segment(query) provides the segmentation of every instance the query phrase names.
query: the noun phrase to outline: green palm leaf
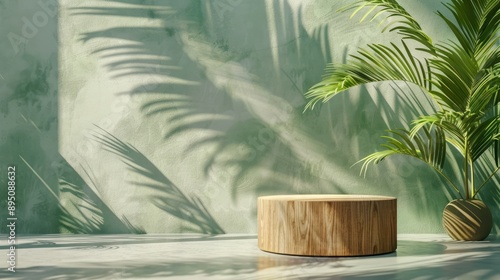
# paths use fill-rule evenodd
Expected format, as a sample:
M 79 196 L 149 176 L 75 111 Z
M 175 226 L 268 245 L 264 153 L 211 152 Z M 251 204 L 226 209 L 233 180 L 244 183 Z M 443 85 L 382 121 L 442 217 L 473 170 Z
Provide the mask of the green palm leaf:
M 358 163 L 363 162 L 361 170 L 361 174 L 366 175 L 369 165 L 379 163 L 389 156 L 396 155 L 406 155 L 420 160 L 426 163 L 430 166 L 447 181 L 450 186 L 461 195 L 460 191 L 456 185 L 443 173 L 443 169 L 445 161 L 446 151 L 446 141 L 444 132 L 440 127 L 428 128 L 424 126 L 421 129 L 421 133 L 413 135 L 410 131 L 403 129 L 387 131 L 395 136 L 381 136 L 388 141 L 381 145 L 387 149 L 373 153 L 358 161 Z
M 453 21 L 449 19 L 439 11 L 438 15 L 442 18 L 452 31 L 457 38 L 462 48 L 472 56 L 478 58 L 484 56 L 485 52 L 494 47 L 498 40 L 498 32 L 500 29 L 500 1 L 496 0 L 483 0 L 479 1 L 469 0 L 452 0 L 451 3 L 444 4 L 453 15 L 455 20 Z
M 421 61 L 414 57 L 406 43 L 402 40 L 402 48 L 392 43 L 390 47 L 380 44 L 372 44 L 368 45 L 368 49 L 362 49 L 355 55 L 351 55 L 351 59 L 345 64 L 331 64 L 327 66 L 326 74 L 323 80 L 314 86 L 306 93 L 306 97 L 310 99 L 305 109 L 313 108 L 318 101 L 326 102 L 337 94 L 355 86 L 375 82 L 400 80 L 398 81 L 406 81 L 418 85 L 423 88 L 430 89 L 430 84 L 427 76 L 429 71 L 430 66 L 426 59 Z
M 343 11 L 354 9 L 351 17 L 355 16 L 358 12 L 364 8 L 370 8 L 362 17 L 360 21 L 365 20 L 369 15 L 374 14 L 371 18 L 370 21 L 374 20 L 382 14 L 387 14 L 384 21 L 380 22 L 382 24 L 390 19 L 394 19 L 395 21 L 385 24 L 381 32 L 385 32 L 388 28 L 390 32 L 394 32 L 394 31 L 403 36 L 403 39 L 408 39 L 413 40 L 422 44 L 426 47 L 422 50 L 429 51 L 433 51 L 433 44 L 431 39 L 422 29 L 419 23 L 395 0 L 365 0 L 363 1 L 358 1 L 340 10 Z
M 427 163 L 438 170 L 442 170 L 444 165 L 446 150 L 446 142 L 444 133 L 442 129 L 438 127 L 433 128 L 432 131 L 425 127 L 423 127 L 421 134 L 416 134 L 412 136 L 410 131 L 404 129 L 392 130 L 387 131 L 395 136 L 381 136 L 387 140 L 386 144 L 382 144 L 387 150 L 376 152 L 367 156 L 358 162 L 363 162 L 363 165 L 361 169 L 362 174 L 366 174 L 367 169 L 370 164 L 377 164 L 389 156 L 397 154 L 411 156 Z
M 494 141 L 498 141 L 500 136 L 499 132 L 500 126 L 500 116 L 496 116 L 491 118 L 484 121 L 480 124 L 471 132 L 470 139 L 470 149 L 472 161 L 476 161 L 486 150 L 494 144 Z
M 313 86 L 305 95 L 309 100 L 305 109 L 312 108 L 318 101 L 326 102 L 339 93 L 353 87 L 373 82 L 394 81 L 403 81 L 417 85 L 440 106 L 435 112 L 419 117 L 413 121 L 411 130 L 390 130 L 393 136 L 386 136 L 387 142 L 383 146 L 387 149 L 371 154 L 363 159 L 362 173 L 365 173 L 369 165 L 378 163 L 390 155 L 399 154 L 408 155 L 426 162 L 448 181 L 460 195 L 459 190 L 442 172 L 447 142 L 463 156 L 463 188 L 467 198 L 474 197 L 477 193 L 500 169 L 500 73 L 500 0 L 452 0 L 444 5 L 451 13 L 451 18 L 438 11 L 439 16 L 455 36 L 457 40 L 434 44 L 414 18 L 395 0 L 362 0 L 347 6 L 344 10 L 354 9 L 352 16 L 366 9 L 360 20 L 368 19 L 373 20 L 383 14 L 394 21 L 385 24 L 382 31 L 389 30 L 402 36 L 401 45 L 391 44 L 371 44 L 351 56 L 346 64 L 330 64 L 322 81 Z M 497 166 L 491 175 L 480 186 L 476 191 L 474 183 L 474 163 L 492 146 Z M 407 40 L 417 41 L 421 45 L 413 49 L 408 48 Z M 419 56 L 415 58 L 415 51 L 424 51 Z M 399 88 L 398 93 L 404 94 L 403 90 Z
M 456 44 L 438 44 L 436 48 L 436 56 L 430 61 L 434 76 L 432 83 L 436 86 L 436 90 L 432 91 L 434 95 L 439 97 L 440 101 L 439 103 L 444 106 L 455 111 L 465 111 L 469 105 L 469 98 L 471 94 L 471 87 L 479 70 L 476 61 L 466 54 L 467 53 Z

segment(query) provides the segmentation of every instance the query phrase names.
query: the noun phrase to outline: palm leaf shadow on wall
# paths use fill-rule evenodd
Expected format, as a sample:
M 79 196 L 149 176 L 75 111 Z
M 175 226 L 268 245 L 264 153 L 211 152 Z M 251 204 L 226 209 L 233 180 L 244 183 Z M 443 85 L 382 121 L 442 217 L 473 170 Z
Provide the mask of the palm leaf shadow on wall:
M 103 129 L 99 128 L 94 134 L 94 139 L 99 143 L 103 145 L 105 150 L 119 156 L 131 171 L 143 176 L 147 181 L 132 182 L 137 186 L 146 187 L 160 192 L 160 194 L 151 196 L 152 202 L 160 209 L 175 217 L 187 222 L 192 226 L 184 229 L 205 234 L 221 234 L 225 233 L 224 231 L 208 211 L 201 200 L 196 196 L 187 196 L 172 182 L 143 154 L 133 146 L 122 141 Z
M 0 150 L 2 157 L 2 164 L 11 164 L 17 167 L 16 179 L 19 188 L 16 192 L 17 206 L 17 212 L 22 223 L 16 228 L 17 233 L 33 234 L 66 232 L 77 233 L 145 233 L 142 229 L 131 224 L 125 216 L 119 217 L 99 198 L 96 181 L 91 181 L 94 185 L 92 189 L 84 180 L 58 152 L 58 115 L 57 60 L 52 56 L 48 58 L 41 58 L 29 53 L 21 53 L 18 58 L 20 65 L 25 65 L 17 76 L 6 83 L 11 92 L 1 97 L 0 112 L 7 121 L 5 127 L 6 133 L 1 135 Z M 0 179 L 2 193 L 7 193 L 7 183 L 4 177 Z M 0 203 L 0 208 L 7 209 L 6 200 Z M 71 198 L 67 204 L 62 201 L 62 197 Z M 88 176 L 91 168 L 82 168 Z
M 83 170 L 90 183 L 86 184 L 82 177 L 78 175 L 74 169 L 68 165 L 66 171 L 60 176 L 59 183 L 61 193 L 70 193 L 75 197 L 77 202 L 72 201 L 73 207 L 80 215 L 76 216 L 69 212 L 66 208 L 62 208 L 61 222 L 63 226 L 71 232 L 78 233 L 128 233 L 143 234 L 147 232 L 141 227 L 133 225 L 125 215 L 118 217 L 113 209 L 112 209 L 100 198 L 99 191 L 102 187 L 98 183 L 93 174 L 90 166 L 85 167 L 81 165 L 81 170 Z M 82 227 L 87 225 L 87 229 L 83 232 Z M 88 214 L 89 212 L 93 214 L 90 217 Z M 90 227 L 91 223 L 95 227 Z M 79 221 L 78 217 L 83 220 Z M 88 212 L 84 213 L 85 209 Z
M 185 1 L 185 7 L 178 9 L 179 1 L 112 0 L 106 3 L 127 4 L 127 8 L 87 7 L 83 6 L 73 9 L 73 16 L 122 17 L 162 20 L 161 27 L 116 27 L 81 33 L 81 39 L 85 44 L 94 39 L 104 43 L 111 39 L 118 39 L 124 43 L 103 46 L 94 50 L 113 78 L 119 78 L 146 75 L 145 82 L 125 94 L 142 97 L 141 111 L 147 118 L 159 117 L 166 120 L 155 133 L 161 133 L 165 141 L 192 131 L 208 131 L 206 138 L 195 140 L 185 152 L 211 151 L 201 164 L 206 176 L 221 186 L 230 186 L 233 199 L 248 191 L 257 195 L 280 193 L 350 193 L 344 182 L 362 182 L 351 166 L 370 146 L 375 150 L 379 143 L 377 131 L 389 126 L 400 126 L 400 119 L 411 100 L 398 99 L 395 105 L 388 102 L 383 94 L 369 96 L 364 88 L 358 97 L 364 105 L 347 98 L 339 106 L 329 104 L 328 120 L 319 116 L 319 110 L 301 114 L 304 104 L 303 93 L 316 82 L 327 62 L 332 62 L 328 23 L 311 32 L 305 30 L 302 7 L 294 13 L 288 1 L 271 1 L 274 20 L 266 18 L 259 31 L 263 36 L 241 39 L 259 40 L 259 50 L 241 50 L 232 46 L 236 43 L 207 23 L 219 17 L 218 11 L 206 10 L 207 6 L 214 7 L 207 1 Z M 421 194 L 421 200 L 411 199 L 407 201 L 413 209 L 419 209 L 418 215 L 434 215 L 442 210 L 438 199 L 429 199 L 435 194 L 428 190 L 426 176 L 418 176 L 413 183 L 416 187 L 411 192 Z M 398 187 L 391 181 L 398 173 L 374 175 L 374 185 L 382 185 L 388 193 L 398 193 Z M 252 8 L 269 17 L 265 1 L 254 1 Z M 273 42 L 280 41 L 279 34 L 299 34 L 277 48 Z M 249 25 L 239 26 L 241 34 L 256 34 L 257 27 Z M 238 82 L 243 89 L 235 90 L 221 77 Z M 263 141 L 252 144 L 252 139 L 258 139 L 260 132 L 269 136 Z M 233 154 L 229 159 L 221 156 L 238 149 L 239 154 Z M 398 169 L 399 162 L 388 162 L 393 171 Z M 251 51 L 260 53 L 259 60 L 250 55 Z M 360 131 L 369 131 L 366 139 L 359 135 Z M 345 177 L 336 177 L 337 170 Z M 419 167 L 410 166 L 416 173 Z M 263 69 L 275 69 L 272 71 L 258 71 Z M 265 66 L 253 67 L 259 63 Z
M 127 94 L 138 96 L 147 96 L 148 100 L 143 103 L 141 109 L 146 117 L 165 117 L 168 129 L 163 136 L 166 141 L 173 137 L 195 130 L 208 130 L 215 133 L 208 133 L 205 139 L 198 139 L 187 148 L 186 152 L 198 151 L 209 145 L 215 145 L 214 151 L 206 158 L 203 167 L 206 176 L 223 185 L 230 185 L 233 200 L 243 191 L 253 191 L 257 194 L 292 192 L 310 193 L 317 192 L 329 192 L 346 193 L 339 187 L 327 183 L 319 185 L 318 181 L 325 179 L 311 176 L 311 170 L 319 167 L 324 159 L 323 146 L 316 146 L 318 156 L 313 162 L 296 150 L 302 148 L 290 141 L 288 121 L 303 122 L 302 108 L 305 102 L 302 94 L 308 86 L 312 85 L 316 77 L 311 65 L 325 65 L 330 58 L 327 26 L 322 26 L 309 35 L 302 24 L 302 11 L 295 16 L 287 2 L 283 1 L 283 6 L 273 2 L 276 16 L 283 15 L 283 19 L 276 18 L 276 22 L 268 23 L 276 25 L 277 33 L 297 33 L 300 37 L 278 49 L 278 55 L 285 65 L 285 59 L 296 63 L 292 69 L 280 65 L 271 78 L 249 66 L 248 53 L 233 50 L 223 35 L 211 36 L 204 25 L 204 18 L 217 18 L 217 12 L 203 11 L 205 3 L 192 0 L 190 6 L 181 11 L 176 10 L 174 1 L 158 1 L 151 8 L 152 2 L 148 2 L 148 7 L 143 1 L 125 1 L 135 6 L 128 8 L 81 7 L 74 9 L 74 16 L 125 16 L 137 18 L 163 18 L 163 27 L 116 27 L 82 34 L 82 40 L 86 42 L 96 39 L 124 39 L 128 44 L 100 48 L 94 51 L 104 61 L 113 58 L 106 66 L 114 78 L 148 74 L 151 82 L 140 85 Z M 236 93 L 227 88 L 225 82 L 219 82 L 220 77 L 241 81 L 242 87 L 261 88 L 273 98 L 284 104 L 271 104 L 265 95 Z M 260 50 L 263 57 L 270 56 L 273 50 L 268 27 L 259 38 L 264 49 Z M 274 174 L 256 183 L 249 178 L 258 169 Z M 260 112 L 263 105 L 270 106 L 269 111 L 290 119 L 269 118 Z M 220 155 L 236 148 L 238 153 L 229 159 L 224 159 Z M 254 5 L 265 14 L 264 1 L 258 1 Z M 279 82 L 286 90 L 275 90 L 272 79 Z M 157 39 L 156 44 L 143 41 L 145 37 Z M 286 101 L 289 97 L 301 101 L 294 105 Z M 315 112 L 308 112 L 306 117 L 310 122 L 315 116 Z M 157 80 L 169 77 L 169 82 L 155 81 L 155 76 Z M 156 59 L 136 59 L 145 55 Z M 211 68 L 211 63 L 224 66 Z M 201 53 L 203 59 L 195 59 Z M 120 3 L 124 1 L 108 1 Z
M 36 170 L 37 168 L 33 166 L 22 157 L 20 157 L 23 162 L 44 187 L 46 191 L 52 199 L 48 199 L 56 202 L 59 211 L 58 216 L 60 229 L 67 232 L 85 234 L 108 233 L 130 233 L 141 234 L 146 233 L 143 228 L 135 226 L 124 216 L 120 219 L 111 208 L 104 203 L 100 198 L 98 194 L 98 188 L 87 169 L 83 167 L 82 168 L 93 184 L 93 188 L 89 187 L 84 181 L 68 163 L 64 165 L 60 163 L 59 186 L 59 194 L 55 193 L 49 183 L 44 180 L 41 173 Z M 69 194 L 73 198 L 66 204 L 61 202 L 60 195 L 64 196 Z M 66 162 L 62 159 L 60 160 Z

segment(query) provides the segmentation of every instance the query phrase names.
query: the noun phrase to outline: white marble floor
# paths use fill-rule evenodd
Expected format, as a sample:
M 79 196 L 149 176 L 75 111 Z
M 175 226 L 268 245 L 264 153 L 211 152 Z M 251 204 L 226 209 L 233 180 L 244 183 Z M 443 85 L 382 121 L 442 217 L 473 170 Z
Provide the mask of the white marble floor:
M 38 235 L 18 237 L 18 247 L 16 253 L 16 273 L 8 272 L 6 261 L 2 261 L 4 268 L 0 273 L 1 279 L 31 279 L 35 280 L 84 279 L 268 279 L 402 279 L 500 279 L 500 236 L 491 236 L 484 242 L 454 242 L 444 235 L 398 235 L 398 250 L 390 254 L 366 257 L 339 258 L 319 257 L 299 257 L 273 254 L 260 251 L 257 247 L 257 235 L 221 235 L 215 236 L 193 235 L 149 235 Z M 0 246 L 3 255 L 8 253 L 6 240 Z

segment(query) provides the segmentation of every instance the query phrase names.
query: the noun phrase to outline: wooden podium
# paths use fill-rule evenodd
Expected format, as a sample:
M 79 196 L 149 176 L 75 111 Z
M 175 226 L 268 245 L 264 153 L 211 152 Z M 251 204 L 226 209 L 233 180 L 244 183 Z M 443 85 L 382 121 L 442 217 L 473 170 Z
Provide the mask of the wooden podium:
M 389 253 L 395 251 L 397 246 L 397 211 L 396 198 L 384 196 L 362 195 L 279 195 L 258 197 L 258 245 L 261 250 L 275 253 L 308 256 L 359 256 Z

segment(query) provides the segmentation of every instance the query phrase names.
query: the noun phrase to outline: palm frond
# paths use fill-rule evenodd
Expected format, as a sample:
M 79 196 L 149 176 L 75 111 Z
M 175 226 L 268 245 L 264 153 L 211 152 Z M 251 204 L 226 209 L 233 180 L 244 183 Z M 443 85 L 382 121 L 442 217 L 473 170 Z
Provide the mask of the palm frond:
M 363 9 L 366 8 L 370 8 L 362 17 L 360 21 L 363 21 L 372 14 L 370 21 L 372 21 L 384 13 L 388 14 L 381 23 L 382 24 L 387 21 L 382 30 L 383 32 L 389 29 L 389 32 L 396 32 L 401 35 L 405 39 L 413 40 L 425 46 L 424 51 L 432 52 L 433 48 L 433 44 L 432 40 L 422 29 L 419 23 L 414 19 L 412 15 L 405 10 L 396 0 L 364 0 L 362 1 L 358 1 L 341 9 L 343 11 L 354 9 L 351 18 Z
M 500 29 L 500 0 L 484 0 L 480 1 L 474 0 L 451 0 L 451 2 L 444 4 L 453 15 L 454 21 L 450 20 L 440 12 L 437 13 L 446 23 L 455 35 L 461 46 L 465 51 L 473 57 L 482 57 L 490 49 L 494 47 L 498 40 L 498 32 Z
M 471 89 L 470 105 L 469 107 L 471 111 L 479 112 L 480 111 L 484 112 L 487 111 L 495 106 L 499 103 L 500 81 L 500 64 L 497 64 L 494 68 L 488 69 L 484 71 L 480 71 L 477 76 Z
M 484 115 L 484 114 L 473 113 L 469 111 L 465 112 L 441 111 L 431 115 L 421 116 L 413 121 L 413 126 L 410 132 L 410 137 L 412 137 L 424 127 L 432 127 L 436 126 L 443 130 L 446 136 L 446 141 L 452 145 L 465 158 L 466 153 L 470 152 L 470 148 L 467 148 L 467 142 L 470 141 L 470 132 L 476 129 L 480 124 Z
M 433 78 L 432 82 L 436 88 L 432 93 L 440 99 L 440 104 L 454 111 L 464 111 L 468 109 L 472 90 L 471 88 L 479 69 L 476 61 L 466 54 L 467 53 L 456 44 L 451 43 L 449 44 L 438 44 L 436 48 L 436 56 L 429 61 L 433 72 Z
M 500 116 L 495 116 L 488 119 L 479 124 L 475 129 L 471 131 L 470 140 L 470 150 L 472 161 L 476 161 L 487 149 L 493 145 L 494 141 L 498 141 L 500 136 L 499 130 L 500 128 Z
M 498 103 L 497 93 L 500 87 L 500 48 L 496 48 L 496 52 L 490 54 L 481 66 L 474 57 L 469 56 L 458 44 L 451 43 L 447 44 L 438 44 L 436 48 L 436 56 L 429 61 L 433 71 L 432 82 L 435 88 L 431 93 L 438 98 L 440 104 L 454 111 L 461 112 L 469 111 L 476 112 L 484 112 L 490 107 Z
M 500 166 L 500 141 L 494 141 L 493 147 L 492 147 L 495 160 L 496 166 Z M 500 115 L 500 109 L 498 105 L 497 105 L 493 107 L 493 115 L 498 116 Z M 497 133 L 500 133 L 500 127 L 497 131 Z
M 369 165 L 373 164 L 377 164 L 389 156 L 394 155 L 406 155 L 420 160 L 426 163 L 447 181 L 450 187 L 452 188 L 463 198 L 459 189 L 447 175 L 443 171 L 446 154 L 446 141 L 444 131 L 438 126 L 429 128 L 425 126 L 421 128 L 421 134 L 417 134 L 412 137 L 410 131 L 402 129 L 398 130 L 389 130 L 388 132 L 393 134 L 396 136 L 383 136 L 383 138 L 387 139 L 387 143 L 381 145 L 388 149 L 376 152 L 367 156 L 358 162 L 363 162 L 361 170 L 361 174 L 365 175 Z
M 444 131 L 439 127 L 435 127 L 430 129 L 426 127 L 422 127 L 422 134 L 413 134 L 409 131 L 404 129 L 394 130 L 387 131 L 395 136 L 382 136 L 388 141 L 382 146 L 388 149 L 373 153 L 360 160 L 363 164 L 361 170 L 361 174 L 366 174 L 367 169 L 370 164 L 377 164 L 389 156 L 399 154 L 413 157 L 425 162 L 436 170 L 441 171 L 444 165 L 446 152 L 446 141 Z
M 349 61 L 345 64 L 331 64 L 327 66 L 323 80 L 311 88 L 306 94 L 306 98 L 310 99 L 305 109 L 314 108 L 315 104 L 320 101 L 325 102 L 337 94 L 350 88 L 360 85 L 367 84 L 372 82 L 391 81 L 398 80 L 412 83 L 429 90 L 431 85 L 428 78 L 429 73 L 429 64 L 426 59 L 420 60 L 414 57 L 406 43 L 402 40 L 402 48 L 392 43 L 390 47 L 380 44 L 372 44 L 368 45 L 368 49 L 362 49 L 356 54 L 351 56 Z

